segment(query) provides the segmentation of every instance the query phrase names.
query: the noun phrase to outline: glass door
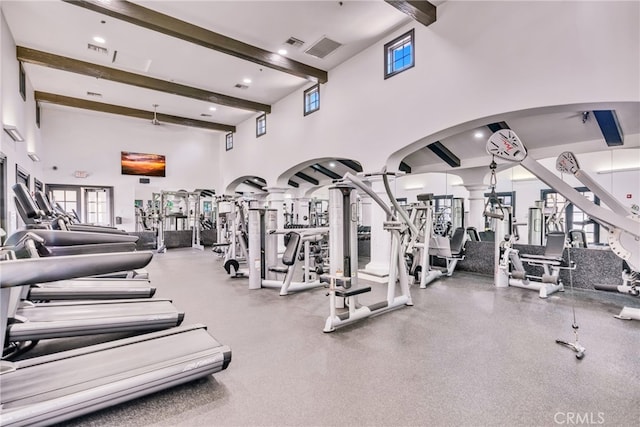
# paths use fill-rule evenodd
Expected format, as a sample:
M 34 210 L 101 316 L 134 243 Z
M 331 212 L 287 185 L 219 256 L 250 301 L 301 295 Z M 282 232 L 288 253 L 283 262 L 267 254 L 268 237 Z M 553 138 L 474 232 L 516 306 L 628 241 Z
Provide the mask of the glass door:
M 109 199 L 107 189 L 103 188 L 88 188 L 84 190 L 85 210 L 84 208 L 85 216 L 85 222 L 89 224 L 111 226 L 110 216 Z
M 54 210 L 57 209 L 65 213 L 79 223 L 79 207 L 78 202 L 80 199 L 80 187 L 63 187 L 65 188 L 50 189 L 49 197 L 52 203 Z
M 98 225 L 110 226 L 114 223 L 113 218 L 113 187 L 81 186 L 54 185 L 47 185 L 47 190 L 52 204 L 68 214 L 77 222 Z

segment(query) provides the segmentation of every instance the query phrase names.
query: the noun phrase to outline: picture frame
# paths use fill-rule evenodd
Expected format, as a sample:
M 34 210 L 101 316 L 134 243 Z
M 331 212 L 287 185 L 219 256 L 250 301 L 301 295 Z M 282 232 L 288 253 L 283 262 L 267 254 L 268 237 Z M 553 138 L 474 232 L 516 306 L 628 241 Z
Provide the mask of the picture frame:
M 133 175 L 159 177 L 166 177 L 166 159 L 164 155 L 121 151 L 121 173 L 124 175 Z

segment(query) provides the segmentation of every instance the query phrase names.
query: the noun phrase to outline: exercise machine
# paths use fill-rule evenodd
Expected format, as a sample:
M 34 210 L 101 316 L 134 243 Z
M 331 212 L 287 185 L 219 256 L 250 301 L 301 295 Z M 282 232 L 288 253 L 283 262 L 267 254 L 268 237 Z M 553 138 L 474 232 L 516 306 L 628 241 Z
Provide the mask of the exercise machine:
M 403 244 L 411 261 L 408 274 L 412 274 L 423 290 L 427 285 L 444 276 L 451 277 L 459 261 L 464 259 L 464 244 L 467 239 L 466 230 L 462 227 L 456 227 L 451 236 L 436 234 L 433 216 L 432 198 L 430 194 L 418 195 L 418 202 L 409 207 L 409 219 L 420 233 L 416 236 L 406 233 L 403 238 Z M 434 267 L 429 260 L 433 257 L 441 259 L 444 263 L 444 268 Z M 455 211 L 463 212 L 462 204 L 458 200 Z M 459 219 L 455 224 L 461 223 Z M 460 213 L 456 218 L 460 219 Z
M 16 209 L 24 223 L 26 228 L 45 228 L 70 231 L 94 232 L 111 234 L 126 235 L 126 231 L 110 227 L 72 223 L 69 216 L 61 215 L 57 216 L 42 193 L 35 193 L 39 196 L 40 204 L 36 202 L 29 192 L 26 186 L 22 183 L 16 183 L 12 187 L 15 197 L 15 203 Z
M 156 288 L 149 286 L 149 281 L 105 278 L 101 279 L 91 278 L 93 280 L 69 280 L 32 285 L 22 297 L 32 301 L 71 300 L 150 298 L 155 294 Z M 1 249 L 15 253 L 25 251 L 25 257 L 36 257 L 43 253 L 52 254 L 46 246 L 46 241 L 40 234 L 55 235 L 59 243 L 62 239 L 60 234 L 71 237 L 73 242 L 78 242 L 76 234 L 94 236 L 94 233 L 69 232 L 49 230 L 26 230 L 13 235 L 6 241 L 14 246 L 5 246 Z M 78 245 L 97 248 L 105 244 L 97 244 L 93 245 Z M 83 253 L 103 253 L 96 250 Z M 106 244 L 110 249 L 113 244 Z
M 560 278 L 560 270 L 565 269 L 575 269 L 575 264 L 567 265 L 564 261 L 563 256 L 566 244 L 566 235 L 562 232 L 549 232 L 547 236 L 544 255 L 523 254 L 513 247 L 513 239 L 507 239 L 501 243 L 502 253 L 500 264 L 500 274 L 507 276 L 506 282 L 510 286 L 538 291 L 539 297 L 544 299 L 556 292 L 564 292 L 564 286 Z M 524 267 L 524 264 L 543 268 L 543 274 L 539 276 L 528 274 Z M 505 283 L 502 279 L 499 283 Z M 538 279 L 536 281 L 530 279 Z
M 527 156 L 527 151 L 524 145 L 515 133 L 509 129 L 503 129 L 494 133 L 487 142 L 487 152 L 496 157 L 509 161 L 518 163 L 547 185 L 554 189 L 566 199 L 575 205 L 591 218 L 606 226 L 609 230 L 608 237 L 609 244 L 613 252 L 628 263 L 630 267 L 636 271 L 640 270 L 640 246 L 637 242 L 640 238 L 640 222 L 637 216 L 630 216 L 620 210 L 614 197 L 606 197 L 603 201 L 609 206 L 615 206 L 610 210 L 596 205 L 535 160 Z M 574 173 L 579 170 L 575 156 L 560 155 L 556 163 L 557 169 Z M 567 346 L 577 353 L 576 357 L 581 358 L 584 354 L 585 348 L 578 343 L 577 334 L 578 327 L 575 320 L 575 310 L 573 327 L 576 339 L 573 343 L 561 340 L 555 340 L 560 344 Z M 619 316 L 640 319 L 640 309 L 629 308 L 625 307 Z M 601 189 L 591 190 L 595 191 L 604 191 Z
M 201 242 L 200 231 L 200 210 L 201 206 L 200 199 L 200 191 L 191 192 L 183 190 L 175 191 L 162 191 L 159 193 L 153 193 L 153 205 L 158 207 L 157 218 L 158 223 L 156 239 L 156 252 L 161 253 L 166 252 L 165 236 L 165 232 L 173 230 L 178 231 L 186 231 L 191 230 L 191 247 L 202 251 L 204 247 Z
M 328 228 L 313 228 L 277 229 L 277 209 L 250 208 L 248 213 L 249 221 L 249 289 L 272 288 L 279 289 L 282 296 L 287 295 L 292 292 L 298 292 L 325 286 L 317 277 L 324 272 L 321 266 L 316 266 L 316 258 L 312 254 L 311 246 L 323 240 L 328 232 Z M 280 233 L 285 235 L 285 250 L 278 263 L 277 244 L 277 237 Z M 301 269 L 302 281 L 294 281 L 293 279 L 300 261 L 305 262 Z M 282 279 L 277 278 L 282 275 Z
M 224 262 L 223 266 L 226 272 L 235 278 L 244 277 L 248 277 L 248 271 L 245 269 L 240 270 L 240 265 L 246 263 L 248 258 L 249 239 L 248 234 L 247 216 L 246 211 L 250 202 L 241 198 L 239 198 L 230 204 L 231 209 L 227 213 L 227 217 L 225 221 L 226 227 L 226 237 L 223 244 L 216 247 L 222 249 L 222 253 L 224 257 Z
M 608 242 L 613 252 L 623 260 L 623 269 L 622 274 L 623 284 L 614 288 L 619 292 L 634 296 L 640 296 L 640 243 L 640 224 L 639 207 L 635 205 L 629 208 L 621 203 L 607 191 L 590 177 L 586 172 L 580 169 L 577 159 L 572 152 L 563 152 L 556 161 L 556 169 L 563 173 L 570 173 L 584 185 L 612 211 L 611 222 L 615 222 L 615 216 L 632 220 L 637 223 L 634 233 L 630 233 L 623 229 L 614 227 L 609 223 L 597 217 L 593 218 L 608 228 Z M 623 320 L 640 320 L 640 308 L 624 307 L 616 317 Z M 612 290 L 608 287 L 599 285 L 596 289 Z
M 231 349 L 215 340 L 206 330 L 205 325 L 189 325 L 164 330 L 14 362 L 0 361 L 0 382 L 2 386 L 0 405 L 0 418 L 2 426 L 11 427 L 30 425 L 51 425 L 219 372 L 227 368 L 231 360 Z M 2 261 L 2 274 L 0 278 L 0 342 L 4 349 L 9 297 L 12 288 L 128 269 L 140 268 L 148 262 L 149 253 L 113 253 Z
M 418 231 L 405 212 L 397 203 L 389 187 L 388 177 L 396 174 L 384 172 L 364 176 L 368 177 L 382 177 L 388 197 L 395 209 L 394 213 L 379 196 L 359 178 L 349 173 L 344 176 L 343 182 L 330 188 L 329 215 L 330 269 L 329 274 L 321 276 L 321 281 L 329 284 L 329 315 L 325 322 L 324 332 L 331 332 L 338 328 L 372 316 L 384 313 L 401 307 L 413 305 L 410 293 L 407 266 L 402 245 L 403 233 L 410 229 L 414 237 L 418 235 Z M 369 195 L 385 212 L 388 218 L 383 227 L 391 234 L 390 263 L 386 298 L 373 304 L 360 305 L 357 297 L 371 291 L 371 286 L 359 286 L 358 279 L 357 218 L 357 198 L 356 189 Z M 338 312 L 338 308 L 345 305 L 348 311 Z M 400 289 L 396 295 L 396 287 Z
M 180 325 L 184 317 L 184 313 L 178 311 L 168 299 L 141 299 L 86 301 L 74 301 L 34 303 L 25 298 L 29 290 L 28 286 L 13 288 L 8 296 L 10 300 L 7 309 L 4 313 L 12 322 L 6 327 L 6 339 L 11 345 L 7 352 L 14 354 L 21 353 L 31 348 L 38 340 L 45 339 L 119 332 L 159 330 Z M 16 252 L 23 249 L 34 259 L 40 258 L 35 247 L 37 236 L 27 234 L 12 250 L 5 249 L 1 251 L 5 261 L 0 262 L 4 280 L 6 262 L 16 260 Z M 153 255 L 148 252 L 130 252 L 122 255 L 128 255 L 139 264 L 149 264 Z M 43 258 L 51 259 L 53 263 L 64 256 Z M 37 276 L 37 272 L 25 273 L 26 277 Z M 109 254 L 93 254 L 97 256 L 105 256 Z
M 75 222 L 75 216 L 62 215 L 56 214 L 47 197 L 42 191 L 34 191 L 34 200 L 37 206 L 42 212 L 47 219 L 58 226 L 53 228 L 72 231 L 87 231 L 122 234 L 126 234 L 125 230 L 118 229 L 115 227 L 90 224 L 84 224 Z M 26 191 L 26 186 L 22 188 Z

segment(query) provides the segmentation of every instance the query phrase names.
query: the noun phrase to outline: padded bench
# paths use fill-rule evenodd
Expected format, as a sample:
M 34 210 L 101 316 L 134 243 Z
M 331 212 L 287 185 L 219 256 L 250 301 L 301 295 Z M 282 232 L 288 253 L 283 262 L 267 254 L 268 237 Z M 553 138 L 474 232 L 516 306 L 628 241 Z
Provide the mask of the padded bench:
M 290 267 L 295 264 L 299 246 L 301 239 L 301 235 L 296 232 L 288 232 L 285 236 L 285 240 L 287 240 L 287 244 L 284 252 L 282 258 L 282 262 L 285 266 L 269 266 L 268 271 L 277 273 L 281 273 L 285 274 L 289 272 Z

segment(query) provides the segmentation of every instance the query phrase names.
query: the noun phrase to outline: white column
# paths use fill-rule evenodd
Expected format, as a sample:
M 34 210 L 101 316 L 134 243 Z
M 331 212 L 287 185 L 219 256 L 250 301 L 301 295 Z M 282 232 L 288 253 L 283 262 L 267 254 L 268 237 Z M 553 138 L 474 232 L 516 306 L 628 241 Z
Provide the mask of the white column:
M 478 232 L 484 231 L 484 219 L 483 215 L 485 202 L 484 193 L 488 191 L 488 185 L 480 183 L 482 184 L 464 184 L 464 186 L 469 192 L 469 211 L 466 220 L 467 227 L 475 227 Z
M 294 220 L 297 224 L 301 224 L 308 225 L 310 221 L 309 214 L 310 216 L 309 206 L 310 198 L 298 198 L 294 200 L 294 211 L 293 209 L 294 216 Z
M 283 228 L 285 223 L 284 218 L 284 212 L 283 205 L 285 200 L 284 195 L 286 188 L 274 187 L 265 187 L 264 189 L 268 192 L 267 199 L 268 208 L 277 210 L 277 228 Z M 278 235 L 278 253 L 284 252 L 284 244 L 283 235 Z
M 372 222 L 371 214 L 372 210 L 372 198 L 365 194 L 360 196 L 360 221 L 362 226 L 371 226 Z
M 383 224 L 387 219 L 386 213 L 378 204 L 373 202 L 371 198 L 367 197 L 363 199 L 362 208 L 363 225 L 366 217 L 371 227 L 370 254 L 370 262 L 364 267 L 364 272 L 377 276 L 387 276 L 389 273 L 389 266 L 391 246 L 391 233 L 383 229 Z M 382 181 L 373 181 L 372 186 L 373 190 L 379 195 L 382 200 L 387 200 L 388 197 L 384 189 Z M 365 210 L 370 211 L 365 214 Z

